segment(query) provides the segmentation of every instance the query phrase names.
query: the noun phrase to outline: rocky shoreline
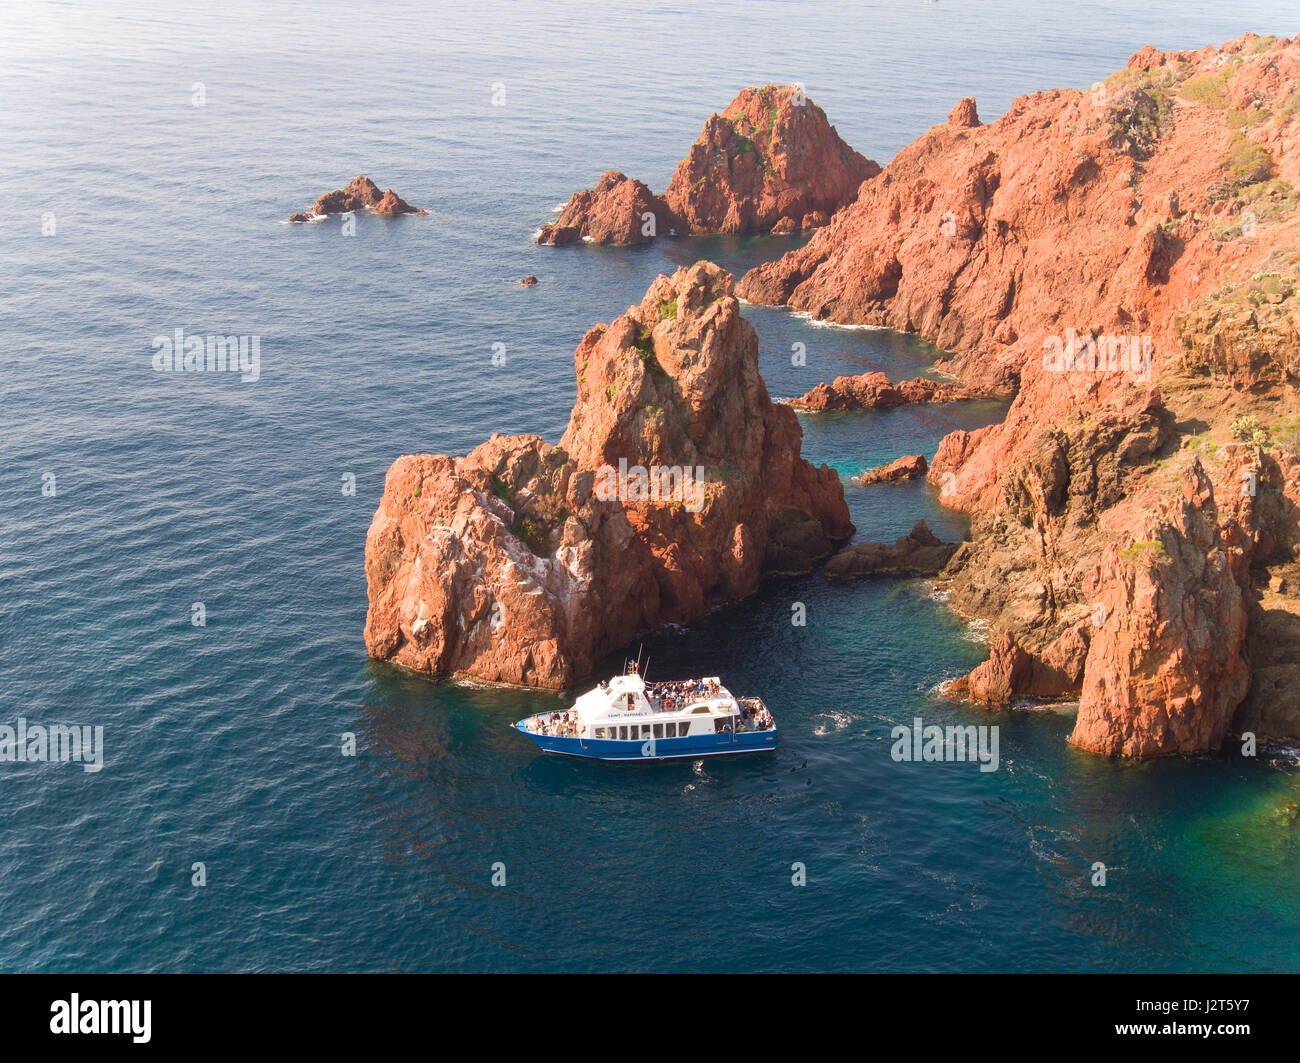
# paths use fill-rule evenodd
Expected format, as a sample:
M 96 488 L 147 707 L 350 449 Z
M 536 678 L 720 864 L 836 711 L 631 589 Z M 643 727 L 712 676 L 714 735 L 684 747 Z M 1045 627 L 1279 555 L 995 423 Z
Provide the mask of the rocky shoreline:
M 783 304 L 834 322 L 881 325 L 918 333 L 953 353 L 943 368 L 971 387 L 1006 388 L 1016 395 L 1003 424 L 944 438 L 927 474 L 945 503 L 972 515 L 972 539 L 948 565 L 954 607 L 992 623 L 995 653 L 958 688 L 993 705 L 1018 695 L 1080 698 L 1074 745 L 1104 754 L 1142 757 L 1215 751 L 1230 734 L 1294 741 L 1300 733 L 1300 604 L 1289 571 L 1300 534 L 1300 488 L 1296 452 L 1300 196 L 1300 42 L 1247 36 L 1219 47 L 1171 54 L 1144 47 L 1124 69 L 1090 92 L 1059 90 L 1022 97 L 993 125 L 980 125 L 972 100 L 905 149 L 804 247 L 747 273 L 737 290 L 751 302 Z
M 955 610 L 991 625 L 990 659 L 951 687 L 953 694 L 996 707 L 1022 697 L 1079 699 L 1073 745 L 1108 756 L 1148 757 L 1213 752 L 1234 736 L 1300 741 L 1300 191 L 1300 41 L 1246 36 L 1219 47 L 1167 54 L 1148 47 L 1094 90 L 1034 92 L 987 125 L 969 98 L 881 169 L 842 144 L 820 111 L 788 89 L 747 90 L 709 123 L 662 198 L 616 170 L 573 198 L 539 242 L 638 243 L 661 233 L 817 231 L 806 245 L 752 270 L 738 283 L 708 262 L 656 280 L 639 307 L 589 332 L 575 354 L 579 401 L 558 448 L 533 437 L 494 437 L 464 459 L 417 454 L 395 462 L 367 541 L 370 654 L 414 668 L 558 688 L 587 673 L 601 654 L 666 621 L 690 623 L 715 603 L 751 594 L 763 572 L 804 572 L 852 532 L 838 476 L 801 459 L 795 412 L 875 408 L 994 395 L 1014 396 L 1003 423 L 944 437 L 925 473 L 944 504 L 971 515 L 970 541 L 944 545 L 920 525 L 898 543 L 849 546 L 827 564 L 827 578 L 850 580 L 881 572 L 942 573 Z M 891 381 L 879 372 L 838 378 L 785 405 L 771 402 L 757 372 L 756 342 L 736 296 L 843 324 L 874 325 L 916 333 L 950 353 L 938 367 L 955 381 Z M 596 478 L 627 467 L 699 469 L 700 508 L 665 506 L 638 491 L 597 498 Z

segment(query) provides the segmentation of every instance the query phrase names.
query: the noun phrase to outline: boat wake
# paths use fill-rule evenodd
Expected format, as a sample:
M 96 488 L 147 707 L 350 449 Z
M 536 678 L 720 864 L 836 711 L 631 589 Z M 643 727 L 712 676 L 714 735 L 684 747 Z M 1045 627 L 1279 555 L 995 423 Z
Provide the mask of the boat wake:
M 852 721 L 852 716 L 846 712 L 829 711 L 817 714 L 812 719 L 825 721 L 814 725 L 813 734 L 819 738 L 824 736 L 845 730 Z

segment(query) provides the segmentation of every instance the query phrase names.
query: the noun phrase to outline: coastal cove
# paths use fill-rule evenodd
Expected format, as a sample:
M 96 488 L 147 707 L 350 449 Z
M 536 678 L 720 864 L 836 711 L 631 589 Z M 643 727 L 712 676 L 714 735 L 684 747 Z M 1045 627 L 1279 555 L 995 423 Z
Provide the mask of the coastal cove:
M 1068 701 L 992 713 L 936 693 L 989 656 L 982 627 L 953 615 L 930 580 L 885 579 L 835 586 L 823 572 L 764 578 L 755 595 L 641 639 L 652 680 L 714 674 L 772 706 L 782 733 L 774 755 L 699 763 L 598 764 L 540 755 L 508 725 L 566 703 L 556 692 L 435 680 L 367 657 L 364 543 L 392 461 L 406 453 L 463 455 L 499 431 L 560 440 L 578 391 L 572 354 L 588 329 L 636 305 L 657 276 L 709 259 L 735 276 L 807 244 L 808 235 L 665 237 L 641 247 L 535 246 L 530 239 L 571 193 L 616 167 L 660 189 L 704 120 L 746 85 L 801 79 L 849 145 L 882 164 L 971 94 L 991 122 L 1023 91 L 1094 83 L 1144 45 L 1193 48 L 1253 31 L 1284 33 L 1266 4 L 1245 0 L 1228 19 L 1161 1 L 1119 17 L 1104 3 L 1058 11 L 1005 0 L 978 6 L 873 7 L 870 34 L 847 3 L 801 32 L 755 5 L 723 4 L 710 19 L 670 4 L 629 13 L 477 5 L 438 14 L 398 2 L 380 27 L 337 23 L 307 40 L 289 15 L 269 11 L 255 34 L 242 7 L 145 25 L 130 56 L 100 48 L 97 29 L 132 21 L 112 4 L 69 29 L 57 45 L 12 27 L 0 82 L 17 103 L 0 114 L 0 138 L 20 149 L 3 181 L 34 213 L 0 250 L 11 305 L 3 313 L 0 617 L 0 722 L 101 727 L 102 771 L 55 763 L 0 763 L 0 970 L 429 971 L 1063 971 L 1300 970 L 1300 750 L 1266 748 L 1254 762 L 1207 757 L 1115 762 L 1067 747 L 1076 706 Z M 922 519 L 941 540 L 963 539 L 970 524 L 924 478 L 864 487 L 855 477 L 906 454 L 932 457 L 945 434 L 1001 423 L 1006 401 L 976 400 L 799 415 L 803 457 L 838 473 L 858 543 L 896 540 Z M 790 400 L 842 375 L 930 376 L 945 352 L 912 334 L 823 324 L 789 309 L 742 303 L 769 395 Z M 891 758 L 892 733 L 919 720 L 938 729 L 998 724 L 997 765 Z M 428 213 L 293 225 L 284 216 L 365 172 Z M 152 341 L 182 335 L 253 340 L 258 372 L 160 372 Z M 655 73 L 573 62 L 574 49 L 627 54 L 655 43 Z M 53 54 L 83 63 L 84 82 L 53 77 Z M 622 667 L 615 651 L 578 690 Z M 41 211 L 57 215 L 57 235 L 40 236 Z

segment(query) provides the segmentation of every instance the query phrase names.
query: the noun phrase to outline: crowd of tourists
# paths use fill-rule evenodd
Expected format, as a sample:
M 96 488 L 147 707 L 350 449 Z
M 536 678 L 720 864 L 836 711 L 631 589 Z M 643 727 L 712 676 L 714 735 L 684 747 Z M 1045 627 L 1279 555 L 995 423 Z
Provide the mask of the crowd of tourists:
M 717 680 L 699 680 L 653 683 L 646 685 L 646 695 L 656 711 L 668 711 L 681 708 L 694 701 L 719 697 L 722 689 Z

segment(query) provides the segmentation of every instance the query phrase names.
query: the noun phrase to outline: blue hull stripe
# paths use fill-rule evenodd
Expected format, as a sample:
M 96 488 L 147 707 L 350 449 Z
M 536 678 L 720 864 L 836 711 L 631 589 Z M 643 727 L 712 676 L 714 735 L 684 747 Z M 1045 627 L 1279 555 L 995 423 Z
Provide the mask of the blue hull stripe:
M 776 730 L 695 736 L 680 738 L 630 741 L 550 736 L 532 733 L 516 724 L 516 728 L 545 752 L 604 760 L 632 761 L 689 758 L 775 750 Z

